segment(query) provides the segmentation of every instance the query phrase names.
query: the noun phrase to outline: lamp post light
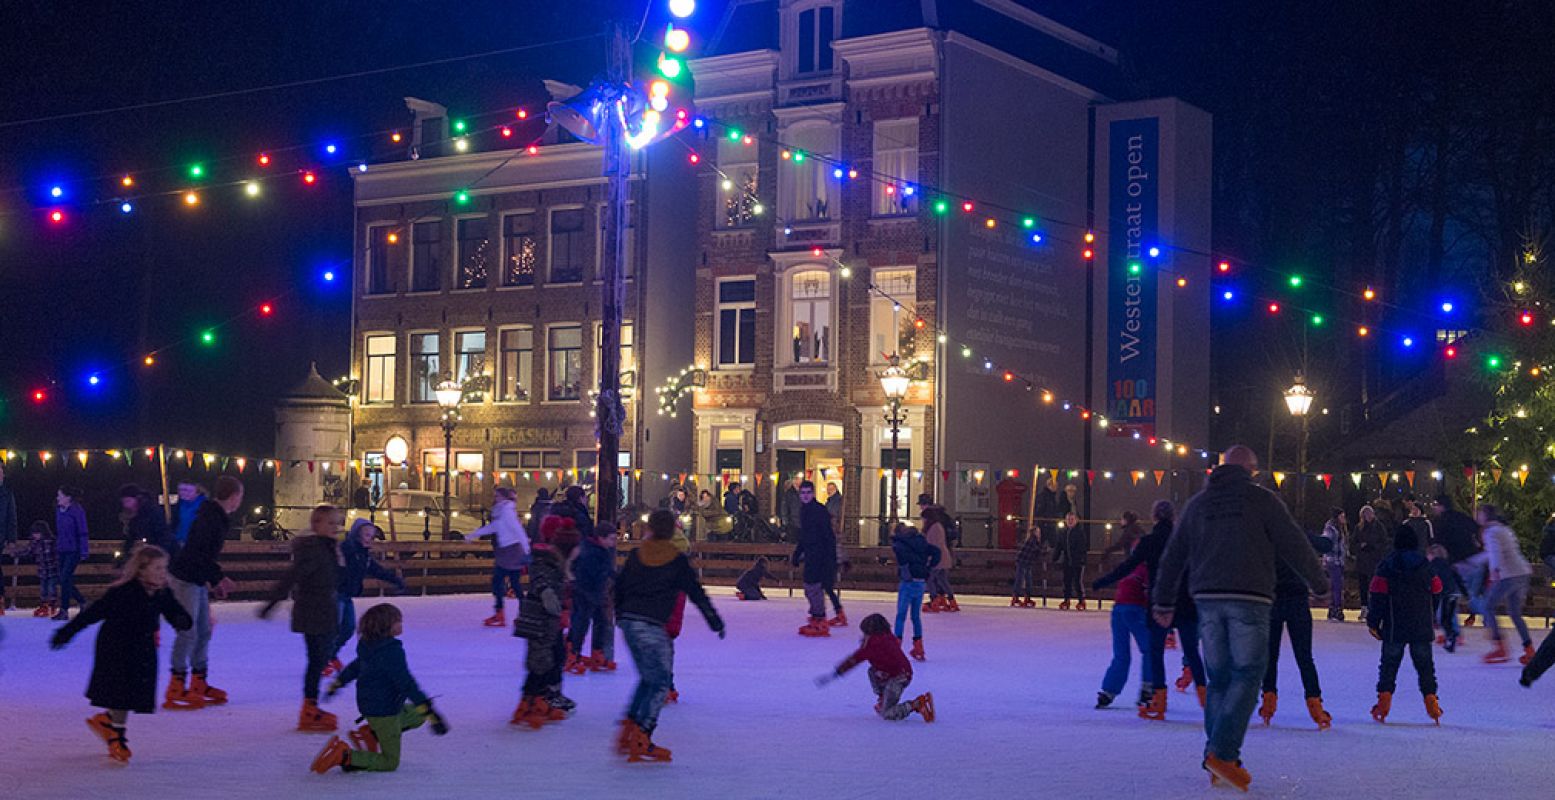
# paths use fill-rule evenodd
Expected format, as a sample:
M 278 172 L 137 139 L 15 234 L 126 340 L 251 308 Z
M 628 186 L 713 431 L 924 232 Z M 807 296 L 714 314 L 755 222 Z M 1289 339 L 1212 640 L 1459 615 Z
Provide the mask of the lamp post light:
M 445 442 L 445 461 L 442 488 L 442 538 L 447 541 L 451 528 L 451 474 L 453 467 L 452 442 L 453 434 L 460 421 L 459 409 L 464 397 L 464 388 L 462 384 L 451 377 L 446 377 L 434 387 L 434 393 L 438 406 L 442 410 L 441 425 Z
M 1305 475 L 1307 467 L 1307 458 L 1309 435 L 1309 413 L 1316 395 L 1304 382 L 1302 375 L 1298 374 L 1291 387 L 1284 392 L 1284 399 L 1289 413 L 1300 420 L 1301 428 L 1298 452 L 1298 481 L 1297 512 L 1299 517 L 1303 504 Z
M 888 366 L 879 373 L 879 379 L 888 404 L 885 420 L 891 427 L 891 438 L 890 463 L 891 477 L 890 484 L 888 529 L 893 527 L 899 520 L 899 482 L 897 458 L 901 425 L 906 421 L 903 411 L 903 403 L 921 364 L 914 364 L 912 369 L 902 366 L 899 357 L 894 354 L 889 357 Z

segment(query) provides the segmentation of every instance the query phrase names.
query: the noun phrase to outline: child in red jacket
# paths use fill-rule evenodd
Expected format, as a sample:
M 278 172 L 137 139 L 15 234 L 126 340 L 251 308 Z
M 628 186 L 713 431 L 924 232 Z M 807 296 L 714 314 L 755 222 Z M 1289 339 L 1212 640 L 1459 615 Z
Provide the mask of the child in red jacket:
M 914 676 L 911 664 L 902 652 L 900 639 L 892 634 L 890 625 L 881 614 L 871 614 L 861 622 L 860 629 L 865 637 L 861 647 L 838 665 L 833 672 L 816 677 L 816 686 L 823 686 L 840 677 L 863 661 L 870 664 L 868 674 L 872 688 L 877 696 L 876 711 L 885 720 L 900 720 L 917 711 L 927 722 L 933 722 L 935 717 L 932 694 L 925 693 L 906 703 L 900 702 L 900 698 Z

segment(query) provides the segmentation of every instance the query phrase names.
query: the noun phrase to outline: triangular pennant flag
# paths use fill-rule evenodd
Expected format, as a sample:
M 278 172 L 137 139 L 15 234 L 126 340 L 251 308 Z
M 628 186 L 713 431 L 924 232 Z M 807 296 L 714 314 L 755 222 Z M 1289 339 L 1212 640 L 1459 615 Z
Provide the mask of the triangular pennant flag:
M 210 469 L 216 457 L 214 454 L 206 453 L 201 456 L 206 469 Z
M 754 482 L 757 487 L 759 487 L 762 481 L 763 473 L 754 473 Z
M 1086 470 L 1087 483 L 1094 483 L 1095 474 L 1095 470 Z
M 1524 486 L 1529 474 L 1527 470 L 1519 470 L 1517 474 L 1520 486 Z
M 1466 479 L 1473 480 L 1475 475 L 1475 468 L 1471 466 L 1466 466 L 1463 471 Z
M 640 469 L 635 469 L 633 473 L 636 480 L 640 480 L 642 476 L 643 470 L 639 468 Z
M 1144 474 L 1143 471 L 1136 470 L 1131 472 L 1131 476 L 1133 485 L 1137 486 L 1139 482 L 1142 478 Z
M 677 484 L 684 484 L 686 481 L 686 473 L 682 472 L 677 474 Z
M 1277 488 L 1281 488 L 1286 478 L 1286 473 L 1282 472 L 1273 472 L 1273 477 Z
M 1331 486 L 1333 475 L 1325 473 L 1318 476 L 1323 483 L 1326 490 L 1331 489 Z
M 1404 473 L 1407 483 L 1410 488 L 1413 488 L 1416 471 L 1412 470 L 1406 470 Z
M 1361 486 L 1363 477 L 1363 473 L 1358 472 L 1349 473 L 1352 481 L 1358 490 Z
M 1499 468 L 1491 468 L 1492 482 L 1495 483 L 1499 483 L 1503 470 Z
M 1056 482 L 1060 475 L 1060 470 L 1055 468 L 1050 470 L 1051 479 Z
M 83 469 L 86 468 L 88 459 L 88 451 L 78 451 L 77 457 Z
M 1153 476 L 1157 486 L 1160 486 L 1162 482 L 1165 475 L 1165 470 L 1153 470 Z
M 1377 473 L 1381 487 L 1385 489 L 1389 480 L 1389 473 L 1384 471 Z
M 315 471 L 315 461 L 309 459 L 306 463 L 309 471 L 311 473 Z
M 185 451 L 184 456 L 185 454 L 186 465 L 190 468 L 192 468 L 194 453 L 191 451 Z

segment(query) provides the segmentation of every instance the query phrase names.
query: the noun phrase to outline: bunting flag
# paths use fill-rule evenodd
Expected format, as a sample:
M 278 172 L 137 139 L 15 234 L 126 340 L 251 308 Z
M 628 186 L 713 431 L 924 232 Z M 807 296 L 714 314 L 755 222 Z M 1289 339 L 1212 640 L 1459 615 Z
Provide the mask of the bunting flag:
M 1500 468 L 1491 468 L 1492 483 L 1499 483 L 1503 470 Z
M 1282 488 L 1283 484 L 1286 479 L 1286 473 L 1282 472 L 1273 472 L 1273 477 L 1277 488 Z
M 194 453 L 191 451 L 184 451 L 183 455 L 186 461 L 187 466 L 192 469 L 193 463 Z
M 1472 466 L 1468 466 L 1463 468 L 1465 479 L 1472 481 L 1475 476 L 1475 468 Z
M 1357 472 L 1350 473 L 1350 478 L 1357 489 L 1361 488 L 1363 477 L 1363 473 Z
M 1381 488 L 1385 489 L 1389 481 L 1389 473 L 1385 472 L 1377 472 Z
M 1088 484 L 1093 484 L 1095 476 L 1095 470 L 1086 470 L 1086 478 Z
M 1330 490 L 1333 477 L 1332 474 L 1323 473 L 1318 476 L 1324 485 L 1325 490 Z
M 205 453 L 201 456 L 206 469 L 210 469 L 216 458 L 214 454 L 210 453 Z
M 77 458 L 83 469 L 86 468 L 88 460 L 88 455 L 87 451 L 79 451 L 77 454 Z
M 1517 474 L 1520 486 L 1525 486 L 1528 475 L 1528 470 L 1519 470 Z
M 1136 487 L 1144 475 L 1143 471 L 1131 471 L 1132 484 Z
M 1165 474 L 1165 470 L 1154 470 L 1153 473 L 1154 479 L 1157 486 L 1161 486 Z
M 306 461 L 309 472 L 312 473 L 315 471 L 315 461 L 311 460 Z
M 1056 483 L 1059 479 L 1061 470 L 1055 468 L 1050 470 L 1051 480 Z
M 1414 486 L 1414 481 L 1416 472 L 1413 470 L 1406 470 L 1404 473 L 1408 486 L 1412 489 Z

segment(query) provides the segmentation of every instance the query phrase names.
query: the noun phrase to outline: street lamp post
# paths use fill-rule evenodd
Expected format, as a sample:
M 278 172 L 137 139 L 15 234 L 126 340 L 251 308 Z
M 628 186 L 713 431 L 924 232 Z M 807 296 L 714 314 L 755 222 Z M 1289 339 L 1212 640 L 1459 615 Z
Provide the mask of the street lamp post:
M 1301 426 L 1297 466 L 1298 482 L 1297 513 L 1299 518 L 1302 509 L 1305 492 L 1304 488 L 1309 436 L 1309 412 L 1316 395 L 1305 385 L 1303 376 L 1298 373 L 1291 387 L 1284 392 L 1284 397 L 1289 413 L 1299 419 Z
M 442 411 L 441 426 L 444 435 L 445 451 L 445 461 L 442 488 L 442 538 L 447 541 L 451 528 L 451 475 L 453 468 L 452 441 L 453 434 L 460 420 L 459 408 L 464 397 L 464 386 L 459 382 L 449 377 L 438 383 L 433 391 L 438 405 Z
M 902 410 L 902 405 L 910 387 L 911 379 L 907 370 L 902 367 L 897 356 L 892 355 L 886 368 L 879 373 L 879 379 L 888 402 L 888 410 L 884 419 L 891 427 L 890 474 L 889 524 L 891 528 L 899 521 L 898 508 L 899 498 L 897 460 L 900 427 L 905 420 Z

